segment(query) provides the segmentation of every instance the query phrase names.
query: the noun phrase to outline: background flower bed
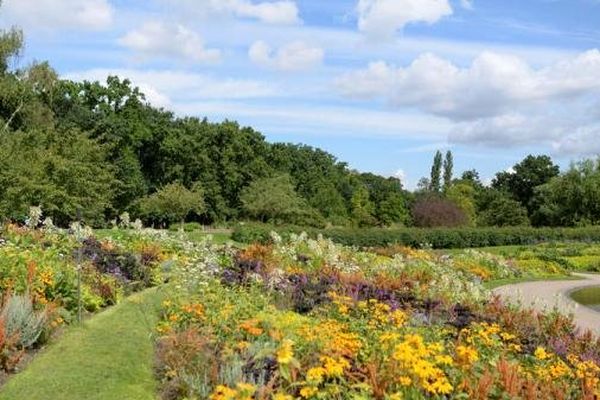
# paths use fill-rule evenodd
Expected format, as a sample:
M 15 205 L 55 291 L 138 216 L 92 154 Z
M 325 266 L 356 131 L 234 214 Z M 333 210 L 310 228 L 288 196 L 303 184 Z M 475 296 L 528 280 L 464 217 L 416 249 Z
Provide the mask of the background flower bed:
M 485 280 L 518 276 L 528 271 L 499 257 L 472 251 L 451 256 L 399 247 L 392 251 L 371 253 L 337 245 L 327 240 L 314 240 L 294 235 L 286 242 L 274 234 L 271 245 L 252 245 L 241 251 L 228 247 L 216 247 L 208 243 L 188 247 L 173 276 L 173 296 L 163 304 L 163 317 L 158 327 L 157 370 L 162 382 L 162 396 L 166 399 L 202 398 L 219 399 L 295 399 L 504 398 L 593 398 L 598 395 L 600 343 L 576 331 L 570 319 L 554 312 L 542 314 L 506 305 L 489 295 L 482 285 Z

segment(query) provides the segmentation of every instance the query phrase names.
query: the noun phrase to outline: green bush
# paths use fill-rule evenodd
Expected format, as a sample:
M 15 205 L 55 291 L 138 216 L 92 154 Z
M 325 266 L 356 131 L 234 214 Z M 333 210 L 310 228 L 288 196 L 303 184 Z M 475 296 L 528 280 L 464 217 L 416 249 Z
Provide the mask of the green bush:
M 5 335 L 8 337 L 16 337 L 18 345 L 23 349 L 28 348 L 35 344 L 42 333 L 47 322 L 47 315 L 45 311 L 35 311 L 31 300 L 28 295 L 11 295 L 6 301 L 2 309 L 0 316 L 5 325 Z
M 245 224 L 237 226 L 232 235 L 233 240 L 244 243 L 260 242 L 265 243 L 271 241 L 270 232 L 275 231 L 283 237 L 289 236 L 290 233 L 300 233 L 304 231 L 311 237 L 315 237 L 321 234 L 340 244 L 363 247 L 377 247 L 398 244 L 414 247 L 430 246 L 437 249 L 448 248 L 466 248 L 517 245 L 529 245 L 546 242 L 563 241 L 594 242 L 600 242 L 600 227 L 570 228 L 543 228 L 521 227 L 489 228 L 444 228 L 426 229 L 418 228 L 384 229 L 380 228 L 362 229 L 340 228 L 323 229 L 305 228 L 294 226 L 288 226 L 276 227 L 271 225 L 255 224 Z

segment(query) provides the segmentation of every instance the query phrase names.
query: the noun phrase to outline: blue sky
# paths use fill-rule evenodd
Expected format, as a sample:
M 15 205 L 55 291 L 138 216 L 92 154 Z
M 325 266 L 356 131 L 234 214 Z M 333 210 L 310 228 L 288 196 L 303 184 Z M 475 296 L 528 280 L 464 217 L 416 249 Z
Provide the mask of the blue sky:
M 358 170 L 403 177 L 407 187 L 413 187 L 421 176 L 427 175 L 435 149 L 453 149 L 457 171 L 476 167 L 487 180 L 497 171 L 506 169 L 530 153 L 547 153 L 566 168 L 570 161 L 600 154 L 600 0 L 119 0 L 4 0 L 0 13 L 0 26 L 20 25 L 25 31 L 27 45 L 20 64 L 47 59 L 63 77 L 79 80 L 104 80 L 109 73 L 129 78 L 146 92 L 149 101 L 184 115 L 206 116 L 213 121 L 232 119 L 261 131 L 271 141 L 301 142 L 326 149 Z

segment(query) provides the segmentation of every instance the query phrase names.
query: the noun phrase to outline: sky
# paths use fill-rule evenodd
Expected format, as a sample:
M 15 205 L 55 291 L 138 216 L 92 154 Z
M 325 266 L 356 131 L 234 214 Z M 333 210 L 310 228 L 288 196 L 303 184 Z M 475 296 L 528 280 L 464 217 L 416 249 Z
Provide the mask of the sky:
M 64 79 L 104 81 L 109 74 L 125 77 L 141 88 L 151 104 L 174 111 L 177 115 L 206 116 L 210 121 L 235 120 L 258 130 L 270 141 L 301 143 L 323 148 L 357 170 L 401 178 L 407 188 L 414 188 L 420 177 L 428 175 L 435 150 L 453 150 L 457 173 L 474 167 L 486 181 L 530 154 L 549 154 L 565 169 L 574 161 L 600 153 L 600 0 L 140 0 L 4 0 L 0 12 L 0 28 L 18 25 L 25 31 L 26 47 L 19 64 L 48 60 Z

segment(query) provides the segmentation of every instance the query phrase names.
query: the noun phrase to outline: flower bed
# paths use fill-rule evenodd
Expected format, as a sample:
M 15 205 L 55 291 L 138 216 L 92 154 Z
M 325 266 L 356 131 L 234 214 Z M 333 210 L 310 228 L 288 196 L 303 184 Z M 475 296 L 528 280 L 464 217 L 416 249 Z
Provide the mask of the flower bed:
M 405 250 L 389 254 L 362 252 L 321 239 L 315 240 L 293 235 L 285 242 L 275 235 L 271 245 L 252 245 L 240 251 L 207 243 L 186 247 L 173 277 L 173 295 L 164 302 L 157 343 L 157 369 L 164 399 L 320 399 L 517 398 L 540 399 L 594 398 L 599 394 L 600 343 L 589 335 L 579 335 L 570 319 L 557 313 L 542 314 L 506 305 L 486 292 L 481 282 L 492 277 L 507 278 L 523 272 L 500 258 L 469 251 L 452 257 L 425 251 Z

